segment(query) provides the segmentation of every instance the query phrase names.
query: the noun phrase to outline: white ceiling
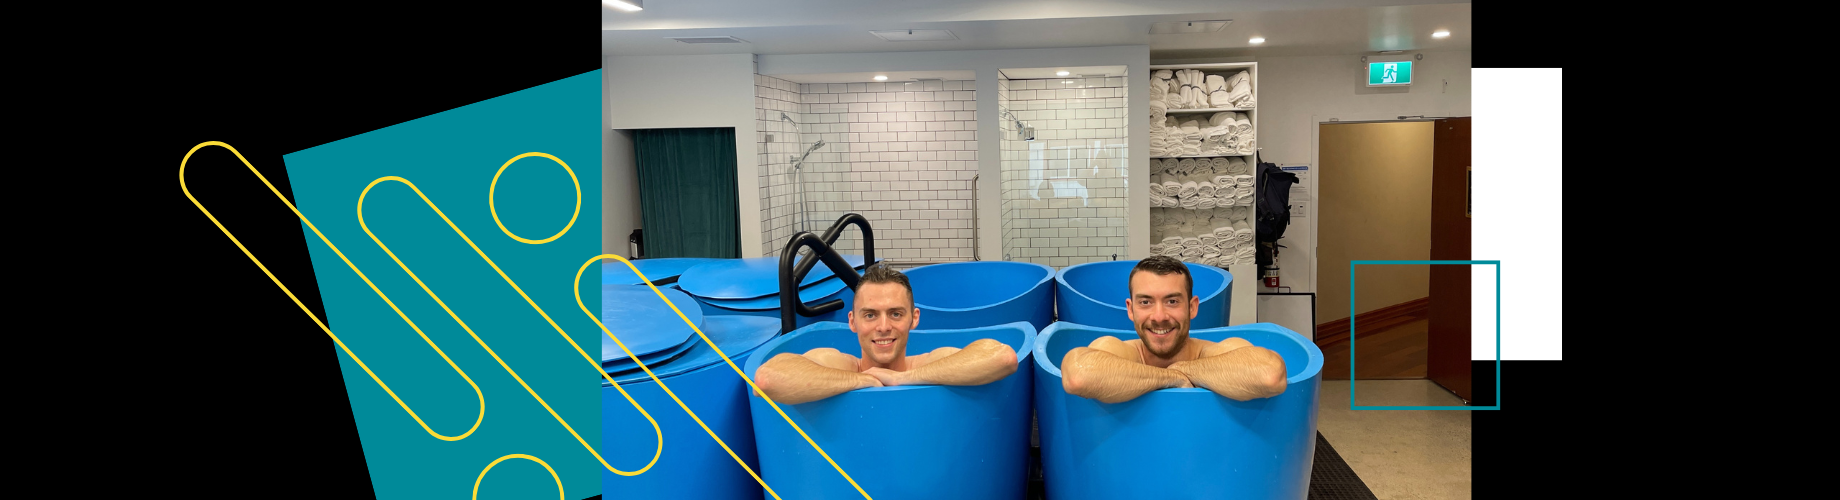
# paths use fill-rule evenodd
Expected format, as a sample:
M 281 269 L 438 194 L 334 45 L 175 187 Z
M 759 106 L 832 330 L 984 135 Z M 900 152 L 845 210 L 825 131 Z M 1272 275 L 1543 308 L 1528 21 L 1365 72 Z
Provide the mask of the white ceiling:
M 798 83 L 858 83 L 875 82 L 873 76 L 882 75 L 889 77 L 884 83 L 893 83 L 908 82 L 921 79 L 964 80 L 975 80 L 975 72 L 968 70 L 944 70 L 942 71 L 897 71 L 788 75 L 771 75 L 774 77 Z
M 1153 58 L 1172 58 L 1351 54 L 1390 50 L 1470 50 L 1471 5 L 1467 3 L 1385 6 L 1400 0 L 1215 1 L 1148 1 L 1068 0 L 1053 2 L 1030 0 L 899 2 L 880 0 L 808 0 L 793 8 L 780 3 L 727 0 L 652 0 L 641 12 L 629 14 L 603 7 L 604 28 L 602 39 L 603 55 L 800 54 L 1044 48 L 1149 44 Z M 1217 33 L 1149 35 L 1149 25 L 1157 21 L 1233 19 L 1232 23 Z M 885 29 L 948 29 L 958 40 L 914 42 L 885 42 L 869 32 Z M 684 36 L 733 36 L 749 42 L 736 44 L 687 44 L 666 39 Z M 1448 30 L 1451 36 L 1434 40 L 1431 32 Z M 1257 35 L 1267 40 L 1256 47 L 1247 41 Z
M 1396 0 L 975 0 L 795 0 L 770 1 L 746 0 L 645 0 L 642 11 L 628 13 L 602 4 L 603 30 L 644 30 L 869 24 L 888 25 L 876 29 L 906 29 L 910 23 L 1082 18 L 1234 12 L 1251 12 L 1371 7 L 1413 4 L 1469 3 L 1464 1 L 1440 0 L 1422 0 L 1403 2 Z
M 1116 66 L 1065 67 L 1035 68 L 1005 68 L 1000 70 L 1005 77 L 1015 80 L 1030 79 L 1076 78 L 1082 75 L 1102 75 L 1114 77 L 1125 76 L 1127 69 L 1124 65 Z M 1070 75 L 1063 77 L 1055 74 L 1059 71 L 1068 71 Z

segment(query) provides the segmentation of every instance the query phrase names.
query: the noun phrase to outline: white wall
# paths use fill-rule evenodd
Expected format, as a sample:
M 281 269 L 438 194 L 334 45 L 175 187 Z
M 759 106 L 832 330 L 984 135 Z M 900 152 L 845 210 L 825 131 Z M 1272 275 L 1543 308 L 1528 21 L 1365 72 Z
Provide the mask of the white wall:
M 806 160 L 803 173 L 810 231 L 820 232 L 845 213 L 859 213 L 873 222 L 877 236 L 877 256 L 902 262 L 948 262 L 972 260 L 972 177 L 978 173 L 976 131 L 976 85 L 973 80 L 801 84 L 801 143 L 808 146 L 821 139 L 827 143 Z M 845 231 L 834 246 L 843 253 L 861 252 L 860 231 Z M 770 239 L 783 241 L 792 231 L 770 235 Z
M 1286 166 L 1314 164 L 1315 146 L 1312 142 L 1319 122 L 1335 118 L 1345 121 L 1392 119 L 1400 115 L 1423 115 L 1429 117 L 1470 116 L 1470 51 L 1456 52 L 1423 52 L 1425 59 L 1414 62 L 1414 84 L 1406 88 L 1371 89 L 1364 86 L 1365 67 L 1358 55 L 1349 55 L 1213 59 L 1155 60 L 1155 64 L 1255 61 L 1259 63 L 1258 93 L 1259 127 L 1257 137 L 1264 161 Z M 1313 211 L 1301 220 L 1295 218 L 1280 244 L 1285 245 L 1279 257 L 1280 281 L 1294 292 L 1314 292 L 1317 278 L 1308 263 L 1315 263 L 1315 226 L 1317 219 Z M 1312 182 L 1311 199 L 1321 196 L 1314 188 L 1320 183 Z
M 762 256 L 777 256 L 791 234 L 799 230 L 797 218 L 800 212 L 798 193 L 792 173 L 791 156 L 801 152 L 800 131 L 796 123 L 804 123 L 799 84 L 777 78 L 755 75 L 756 119 L 759 138 L 759 165 L 762 232 Z M 780 119 L 782 114 L 790 118 L 793 122 Z
M 1138 75 L 1148 75 L 1148 45 L 1036 49 L 920 52 L 765 55 L 757 56 L 759 73 L 766 76 L 884 71 L 972 70 L 976 83 L 976 124 L 998 124 L 998 82 L 1000 69 L 1022 68 L 1106 66 L 1124 65 L 1130 78 L 1126 78 L 1129 95 L 1145 95 L 1148 83 Z M 1001 130 L 993 125 L 976 130 L 977 154 L 977 236 L 981 260 L 1001 260 Z M 1148 248 L 1148 206 L 1140 203 L 1128 206 L 1127 244 L 1132 259 L 1146 256 Z M 1127 126 L 1134 131 L 1148 130 L 1148 103 L 1127 101 Z M 1142 134 L 1132 133 L 1127 140 L 1129 152 L 1147 151 L 1148 139 Z M 1132 173 L 1147 172 L 1147 156 L 1134 153 L 1128 160 Z M 1130 185 L 1126 191 L 1130 199 L 1143 199 L 1149 193 L 1142 185 Z
M 607 90 L 606 110 L 609 129 L 706 128 L 734 128 L 736 138 L 738 203 L 741 251 L 741 257 L 758 257 L 762 248 L 758 166 L 753 54 L 724 54 L 720 55 L 616 56 L 603 58 Z
M 1021 122 L 1037 130 L 1036 141 L 1017 141 L 1014 124 L 1005 118 L 1003 159 L 1004 251 L 1010 260 L 1037 263 L 1059 268 L 1085 263 L 1129 258 L 1126 185 L 1129 164 L 1125 77 L 1117 76 L 1106 78 L 1066 78 L 1000 81 L 1003 105 Z

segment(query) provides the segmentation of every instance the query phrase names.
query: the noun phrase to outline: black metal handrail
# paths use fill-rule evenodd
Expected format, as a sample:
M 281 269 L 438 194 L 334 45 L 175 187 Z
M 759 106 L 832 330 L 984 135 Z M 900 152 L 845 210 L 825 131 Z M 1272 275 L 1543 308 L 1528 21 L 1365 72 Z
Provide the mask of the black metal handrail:
M 837 299 L 813 307 L 805 305 L 798 295 L 799 283 L 809 272 L 812 266 L 802 266 L 795 270 L 794 260 L 799 250 L 808 246 L 813 252 L 813 258 L 807 259 L 807 263 L 822 262 L 853 291 L 857 289 L 861 278 L 843 257 L 821 238 L 809 232 L 801 231 L 791 237 L 781 255 L 779 296 L 781 300 L 782 334 L 796 330 L 795 314 L 811 317 L 841 309 L 843 300 Z M 861 225 L 865 232 L 865 245 L 868 245 L 868 227 L 865 220 Z
M 865 217 L 855 213 L 850 213 L 842 216 L 825 231 L 821 238 L 823 243 L 827 246 L 834 246 L 847 226 L 854 225 L 859 228 L 863 236 L 863 242 L 865 265 L 871 265 L 875 263 L 875 255 L 873 241 L 873 230 Z M 817 261 L 813 259 L 799 263 L 795 273 L 799 276 L 803 276 L 816 265 Z

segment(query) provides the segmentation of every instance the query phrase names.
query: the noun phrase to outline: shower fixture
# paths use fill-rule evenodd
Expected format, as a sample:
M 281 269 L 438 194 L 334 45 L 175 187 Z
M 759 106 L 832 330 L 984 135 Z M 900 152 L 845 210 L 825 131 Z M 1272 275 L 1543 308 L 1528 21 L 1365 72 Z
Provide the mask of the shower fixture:
M 802 170 L 803 162 L 814 152 L 826 144 L 823 140 L 819 139 L 815 143 L 798 155 L 789 157 L 792 165 L 795 185 L 797 189 L 799 207 L 798 226 L 800 231 L 808 231 L 808 208 L 802 182 Z M 793 124 L 795 136 L 799 135 L 798 122 L 792 119 L 785 113 L 781 111 L 780 116 L 782 120 Z M 803 147 L 802 140 L 799 144 Z
M 1014 123 L 1020 139 L 1024 141 L 1034 141 L 1036 138 L 1035 129 L 1032 127 L 1027 127 L 1023 122 L 1018 119 L 1009 111 L 1006 109 L 1002 111 L 1002 116 L 1006 116 Z

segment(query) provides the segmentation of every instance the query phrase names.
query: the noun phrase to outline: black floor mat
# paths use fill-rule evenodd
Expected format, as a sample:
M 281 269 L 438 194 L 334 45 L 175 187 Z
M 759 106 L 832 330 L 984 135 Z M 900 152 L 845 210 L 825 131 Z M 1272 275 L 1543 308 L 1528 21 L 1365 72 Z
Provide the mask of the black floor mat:
M 1309 500 L 1377 500 L 1377 498 L 1320 433 L 1317 433 L 1316 447 L 1308 494 Z
M 1308 500 L 1378 500 L 1373 493 L 1319 432 L 1317 438 L 1308 496 Z M 1031 454 L 1027 499 L 1032 500 L 1043 500 L 1043 478 L 1041 474 L 1039 448 L 1034 448 Z

